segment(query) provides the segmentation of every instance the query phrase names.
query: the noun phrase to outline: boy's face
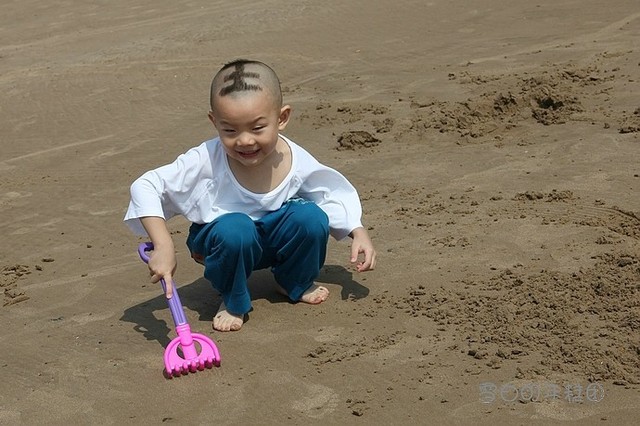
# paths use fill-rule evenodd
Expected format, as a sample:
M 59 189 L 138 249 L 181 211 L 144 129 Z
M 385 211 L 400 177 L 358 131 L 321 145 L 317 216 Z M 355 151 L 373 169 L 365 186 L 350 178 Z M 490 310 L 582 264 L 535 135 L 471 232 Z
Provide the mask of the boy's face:
M 209 117 L 218 132 L 228 157 L 245 167 L 254 167 L 264 162 L 274 151 L 278 142 L 279 134 L 286 127 L 290 114 L 290 107 L 286 105 L 279 109 L 272 97 L 268 93 L 260 92 L 247 92 L 237 96 L 217 96 L 214 105 L 214 111 L 209 111 Z

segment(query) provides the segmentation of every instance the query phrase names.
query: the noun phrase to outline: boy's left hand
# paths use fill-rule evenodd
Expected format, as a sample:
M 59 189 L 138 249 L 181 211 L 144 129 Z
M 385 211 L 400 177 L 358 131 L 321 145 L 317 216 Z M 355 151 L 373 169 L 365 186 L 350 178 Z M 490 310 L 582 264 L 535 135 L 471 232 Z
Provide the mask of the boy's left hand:
M 357 228 L 352 231 L 351 235 L 353 239 L 351 250 L 351 263 L 354 264 L 358 272 L 363 272 L 375 269 L 376 259 L 376 252 L 373 246 L 373 244 L 368 234 L 364 228 Z M 358 260 L 360 254 L 364 254 L 364 260 L 358 263 Z

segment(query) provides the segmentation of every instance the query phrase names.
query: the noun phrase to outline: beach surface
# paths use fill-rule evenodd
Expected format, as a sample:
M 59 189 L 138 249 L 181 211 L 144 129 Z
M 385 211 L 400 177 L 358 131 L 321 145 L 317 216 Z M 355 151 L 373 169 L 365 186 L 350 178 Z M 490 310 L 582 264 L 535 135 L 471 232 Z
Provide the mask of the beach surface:
M 2 291 L 0 349 L 0 424 L 522 424 L 636 424 L 640 407 L 640 5 L 636 0 L 480 1 L 234 1 L 39 2 L 26 0 L 5 2 L 0 19 L 0 284 Z M 189 224 L 179 217 L 169 222 L 178 254 L 176 281 L 191 329 L 215 340 L 222 358 L 221 366 L 169 380 L 162 373 L 164 348 L 176 335 L 164 297 L 135 252 L 140 241 L 121 223 L 129 201 L 129 185 L 143 172 L 169 162 L 188 149 L 216 135 L 207 117 L 209 82 L 221 65 L 236 58 L 259 59 L 271 65 L 281 78 L 285 101 L 294 109 L 286 134 L 324 163 L 340 171 L 358 188 L 364 208 L 363 220 L 378 251 L 377 270 L 359 275 L 349 262 L 350 242 L 330 240 L 327 261 L 318 280 L 332 291 L 329 300 L 318 306 L 290 303 L 276 292 L 270 272 L 258 271 L 250 278 L 254 309 L 240 332 L 214 333 L 210 324 L 221 300 L 189 256 L 185 242 Z

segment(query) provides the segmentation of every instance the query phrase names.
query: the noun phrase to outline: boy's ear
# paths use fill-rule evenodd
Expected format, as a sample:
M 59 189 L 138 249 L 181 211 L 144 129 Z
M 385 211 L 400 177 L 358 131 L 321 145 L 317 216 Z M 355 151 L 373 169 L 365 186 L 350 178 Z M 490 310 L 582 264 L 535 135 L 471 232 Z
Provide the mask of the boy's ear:
M 214 126 L 216 126 L 216 121 L 214 115 L 212 111 L 209 111 L 208 113 L 208 117 L 210 121 L 211 121 Z
M 280 130 L 284 130 L 288 123 L 291 115 L 291 108 L 289 105 L 285 105 L 281 108 L 278 123 L 278 129 Z

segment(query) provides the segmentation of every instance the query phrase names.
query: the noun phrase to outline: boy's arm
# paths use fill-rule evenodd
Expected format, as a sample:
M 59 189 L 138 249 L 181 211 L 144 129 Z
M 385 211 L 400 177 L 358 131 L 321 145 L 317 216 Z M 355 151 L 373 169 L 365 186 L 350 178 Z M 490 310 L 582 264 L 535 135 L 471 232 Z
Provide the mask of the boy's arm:
M 358 227 L 352 231 L 349 235 L 353 240 L 351 251 L 351 263 L 355 264 L 357 272 L 363 272 L 375 269 L 376 259 L 376 252 L 373 246 L 373 244 L 366 230 L 362 227 Z M 364 254 L 364 261 L 357 263 L 359 254 Z
M 151 282 L 156 283 L 162 279 L 164 279 L 166 286 L 166 297 L 171 299 L 173 291 L 173 276 L 176 270 L 177 265 L 173 241 L 166 225 L 166 221 L 160 217 L 147 216 L 140 218 L 141 223 L 149 236 L 154 246 L 153 252 L 151 253 L 148 265 L 151 277 Z

